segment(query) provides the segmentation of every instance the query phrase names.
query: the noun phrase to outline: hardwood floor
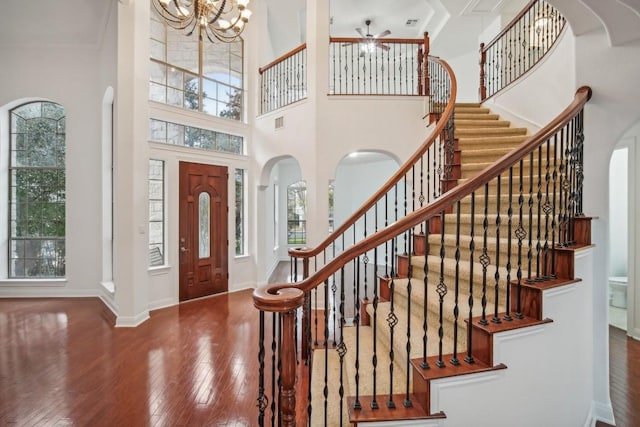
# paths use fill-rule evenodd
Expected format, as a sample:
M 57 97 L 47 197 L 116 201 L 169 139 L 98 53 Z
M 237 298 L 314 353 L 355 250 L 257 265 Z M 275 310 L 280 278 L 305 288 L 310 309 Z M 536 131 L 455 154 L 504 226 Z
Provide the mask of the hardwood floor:
M 231 426 L 252 426 L 256 424 L 258 315 L 249 290 L 194 301 L 154 312 L 149 320 L 134 329 L 113 328 L 101 315 L 103 307 L 99 299 L 0 299 L 0 425 L 37 426 L 178 426 L 182 425 Z
M 193 301 L 153 312 L 149 320 L 135 329 L 114 328 L 101 314 L 104 308 L 99 299 L 0 299 L 0 425 L 33 426 L 192 426 L 256 426 L 258 312 L 253 307 L 250 290 Z M 627 339 L 624 332 L 611 328 L 611 394 L 618 427 L 640 427 L 640 342 Z

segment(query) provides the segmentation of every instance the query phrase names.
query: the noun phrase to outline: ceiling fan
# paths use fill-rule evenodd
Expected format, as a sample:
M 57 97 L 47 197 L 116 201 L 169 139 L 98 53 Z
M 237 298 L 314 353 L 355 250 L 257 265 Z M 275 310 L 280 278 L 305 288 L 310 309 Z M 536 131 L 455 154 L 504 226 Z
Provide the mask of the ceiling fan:
M 370 54 L 376 47 L 387 51 L 391 48 L 378 39 L 390 35 L 392 31 L 388 30 L 388 29 L 376 35 L 372 35 L 370 32 L 371 19 L 365 20 L 365 24 L 367 29 L 365 34 L 361 28 L 355 28 L 356 32 L 360 35 L 362 39 L 361 44 L 361 49 L 363 53 L 368 51 Z

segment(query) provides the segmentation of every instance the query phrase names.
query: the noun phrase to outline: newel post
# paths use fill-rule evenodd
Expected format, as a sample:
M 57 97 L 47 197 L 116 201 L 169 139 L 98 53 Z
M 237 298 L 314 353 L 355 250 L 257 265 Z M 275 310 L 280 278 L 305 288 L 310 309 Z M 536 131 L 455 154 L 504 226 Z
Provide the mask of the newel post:
M 279 369 L 278 412 L 279 427 L 296 427 L 296 395 L 295 391 L 297 363 L 296 346 L 296 311 L 303 304 L 304 292 L 290 284 L 275 284 L 257 288 L 253 294 L 254 306 L 259 310 L 266 312 L 279 313 L 280 323 L 280 340 L 278 360 L 280 365 Z M 273 395 L 271 399 L 277 399 Z
M 428 59 L 430 48 L 430 41 L 428 32 L 424 32 L 424 48 L 423 69 L 424 67 L 423 79 L 424 95 L 429 97 L 430 91 L 430 79 L 429 72 Z
M 484 101 L 486 98 L 485 70 L 486 60 L 486 52 L 484 49 L 484 43 L 480 43 L 480 69 L 479 88 L 479 92 L 480 102 Z

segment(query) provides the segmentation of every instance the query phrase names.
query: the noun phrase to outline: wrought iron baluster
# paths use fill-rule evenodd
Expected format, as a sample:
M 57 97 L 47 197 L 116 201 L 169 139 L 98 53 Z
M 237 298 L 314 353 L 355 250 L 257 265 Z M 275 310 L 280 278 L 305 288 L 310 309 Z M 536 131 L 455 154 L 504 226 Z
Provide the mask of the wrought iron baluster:
M 271 408 L 271 423 L 272 427 L 275 427 L 277 411 L 276 406 L 278 402 L 276 398 L 276 390 L 278 378 L 276 374 L 276 370 L 278 366 L 276 357 L 277 351 L 277 343 L 276 338 L 279 331 L 278 324 L 279 326 L 279 315 L 276 313 L 272 313 L 272 339 L 271 348 L 272 352 L 271 363 Z
M 473 363 L 475 362 L 472 351 L 473 350 L 472 339 L 473 310 L 474 304 L 473 283 L 474 285 L 474 262 L 475 240 L 475 191 L 471 193 L 470 222 L 470 227 L 469 260 L 469 292 L 468 303 L 469 307 L 467 329 L 467 354 L 464 360 L 468 363 Z
M 478 322 L 482 325 L 488 325 L 488 321 L 486 319 L 487 293 L 487 269 L 490 263 L 490 258 L 488 254 L 487 242 L 488 222 L 488 210 L 489 188 L 488 182 L 485 186 L 485 200 L 484 205 L 483 228 L 483 246 L 482 253 L 479 259 L 482 266 L 482 295 L 481 299 L 482 311 L 481 318 Z
M 377 312 L 379 300 L 378 293 L 379 284 L 378 273 L 378 248 L 377 245 L 374 249 L 374 262 L 373 266 L 374 270 L 373 299 L 373 318 L 372 322 L 373 326 L 372 365 L 373 373 L 373 388 L 372 390 L 373 394 L 371 404 L 370 403 L 371 409 L 378 409 L 379 407 L 377 400 Z M 374 209 L 375 227 L 375 232 L 378 232 L 378 210 Z
M 407 337 L 406 346 L 406 384 L 405 397 L 403 404 L 406 408 L 413 407 L 412 403 L 410 399 L 410 376 L 411 368 L 410 370 L 411 354 L 411 304 L 412 282 L 412 269 L 411 256 L 413 252 L 411 246 L 407 252 L 408 262 L 408 271 L 407 294 L 407 324 L 406 339 Z M 411 227 L 408 232 L 408 238 L 410 241 L 413 237 Z
M 506 313 L 504 317 L 504 321 L 512 321 L 513 319 L 511 315 L 511 277 L 512 265 L 511 261 L 512 255 L 512 224 L 513 210 L 512 206 L 513 186 L 513 166 L 509 167 L 508 189 L 508 206 L 507 215 L 508 219 L 507 242 L 507 262 L 506 267 L 507 271 L 506 278 Z
M 340 402 L 341 426 L 342 424 L 342 416 L 344 405 L 344 358 L 348 351 L 348 349 L 344 341 L 345 307 L 345 293 L 344 289 L 345 279 L 345 270 L 342 266 L 340 276 L 340 307 L 340 341 L 336 349 L 339 357 L 340 369 L 340 383 L 339 390 Z
M 523 220 L 524 195 L 523 174 L 523 160 L 520 160 L 519 165 L 519 186 L 518 209 L 519 209 L 518 216 L 518 226 L 515 233 L 518 240 L 517 261 L 517 296 L 515 317 L 519 319 L 523 319 L 522 310 L 522 302 L 521 298 L 522 286 L 522 251 L 523 241 L 526 236 L 526 231 L 524 227 Z
M 428 276 L 429 271 L 428 260 L 430 248 L 429 237 L 429 218 L 425 222 L 425 235 L 424 233 L 425 243 L 424 264 L 423 271 L 424 275 L 423 280 L 423 287 L 424 292 L 423 301 L 423 348 L 421 365 L 422 369 L 429 369 L 430 367 L 427 361 L 428 331 L 428 281 L 429 283 Z
M 354 283 L 354 294 L 355 304 L 354 322 L 356 330 L 356 349 L 355 372 L 355 377 L 356 393 L 353 405 L 353 409 L 361 409 L 360 394 L 360 321 L 360 291 L 359 289 L 360 267 L 359 256 L 355 262 L 354 268 L 356 272 L 356 279 Z
M 265 417 L 265 412 L 268 405 L 268 399 L 265 393 L 265 347 L 264 343 L 265 337 L 265 315 L 264 311 L 260 310 L 259 315 L 259 351 L 258 355 L 259 367 L 259 371 L 258 400 L 258 410 L 259 408 L 258 423 L 259 427 L 264 427 Z
M 496 231 L 496 246 L 495 265 L 496 267 L 494 275 L 495 282 L 494 289 L 494 315 L 491 322 L 498 324 L 502 322 L 498 314 L 499 306 L 499 288 L 500 274 L 499 270 L 500 266 L 500 233 L 501 217 L 500 212 L 501 200 L 501 175 L 497 175 L 496 204 L 496 217 L 495 221 Z
M 542 203 L 542 171 L 541 167 L 542 161 L 542 147 L 539 147 L 537 151 L 538 151 L 538 165 L 537 169 L 538 178 L 537 193 L 536 197 L 537 201 L 537 218 L 536 225 L 537 223 L 536 244 L 536 281 L 542 280 L 541 267 L 541 255 L 542 247 L 541 243 L 542 235 L 541 225 Z M 531 165 L 532 169 L 535 165 Z
M 456 204 L 456 223 L 455 252 L 454 256 L 455 260 L 454 293 L 454 308 L 453 315 L 454 313 L 453 335 L 454 333 L 453 342 L 453 356 L 449 361 L 454 365 L 459 365 L 460 363 L 458 359 L 458 332 L 459 324 L 458 326 L 459 312 L 459 284 L 460 250 L 460 223 L 461 225 L 460 216 L 461 204 L 459 200 Z
M 389 355 L 389 396 L 386 404 L 388 408 L 395 408 L 396 406 L 393 397 L 393 385 L 394 361 L 395 357 L 393 344 L 394 340 L 394 329 L 398 322 L 398 318 L 395 314 L 395 272 L 394 270 L 395 262 L 392 257 L 390 284 L 390 310 L 387 318 L 387 322 L 389 326 L 389 340 L 390 344 Z M 395 237 L 391 241 L 391 250 L 394 254 L 395 241 Z
M 527 281 L 530 282 L 533 280 L 532 275 L 533 242 L 533 207 L 534 203 L 533 186 L 534 177 L 533 176 L 533 152 L 531 152 L 529 156 L 529 194 L 528 205 L 529 209 L 528 216 L 528 250 L 527 254 L 528 262 L 527 277 Z
M 442 210 L 440 217 L 441 236 L 440 247 L 440 273 L 439 282 L 436 289 L 439 297 L 439 323 L 438 334 L 439 338 L 438 347 L 438 358 L 436 365 L 441 368 L 445 366 L 443 359 L 443 348 L 444 326 L 443 316 L 444 306 L 444 298 L 448 291 L 447 285 L 445 284 L 444 277 L 444 262 L 446 253 L 445 248 L 445 212 Z
M 549 195 L 551 180 L 551 164 L 550 153 L 551 155 L 550 138 L 546 143 L 546 155 L 545 182 L 546 186 L 545 193 L 545 202 L 542 209 L 545 215 L 544 237 L 543 254 L 543 265 L 542 269 L 545 280 L 550 278 L 550 271 L 549 259 L 550 255 L 549 250 L 549 227 L 550 215 L 553 209 L 552 203 L 550 200 Z

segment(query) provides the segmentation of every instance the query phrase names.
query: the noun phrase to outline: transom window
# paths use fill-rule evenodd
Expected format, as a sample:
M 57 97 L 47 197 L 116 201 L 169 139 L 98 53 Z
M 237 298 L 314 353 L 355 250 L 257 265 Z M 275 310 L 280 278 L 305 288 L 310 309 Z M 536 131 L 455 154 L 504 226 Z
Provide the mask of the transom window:
M 50 102 L 32 102 L 13 109 L 10 114 L 9 204 L 9 278 L 56 278 L 65 276 L 65 205 L 66 201 L 65 182 L 65 112 L 63 106 Z
M 230 43 L 212 43 L 199 41 L 197 35 L 187 37 L 184 33 L 167 26 L 152 7 L 151 18 L 150 51 L 150 78 L 149 99 L 155 101 L 238 121 L 242 120 L 243 102 L 243 41 L 239 39 Z

